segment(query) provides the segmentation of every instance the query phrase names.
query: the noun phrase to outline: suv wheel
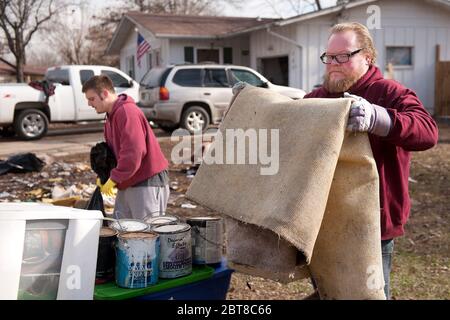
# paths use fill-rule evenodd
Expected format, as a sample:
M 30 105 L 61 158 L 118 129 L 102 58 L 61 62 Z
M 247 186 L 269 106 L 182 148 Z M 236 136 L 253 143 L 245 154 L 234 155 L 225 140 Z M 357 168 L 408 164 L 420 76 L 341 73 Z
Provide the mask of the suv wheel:
M 48 128 L 48 119 L 46 115 L 42 111 L 35 109 L 27 109 L 20 112 L 17 116 L 14 121 L 14 129 L 20 138 L 27 140 L 31 140 L 38 139 L 42 138 L 47 132 Z
M 208 112 L 202 107 L 196 106 L 192 106 L 185 110 L 182 116 L 181 122 L 181 126 L 187 130 L 192 133 L 196 132 L 200 130 L 204 132 L 210 123 L 210 118 Z

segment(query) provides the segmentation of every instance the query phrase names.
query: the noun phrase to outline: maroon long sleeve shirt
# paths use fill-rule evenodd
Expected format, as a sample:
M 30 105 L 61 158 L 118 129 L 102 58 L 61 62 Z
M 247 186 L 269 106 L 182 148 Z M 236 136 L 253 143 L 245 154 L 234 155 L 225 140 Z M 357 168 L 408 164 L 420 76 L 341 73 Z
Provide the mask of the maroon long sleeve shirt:
M 118 98 L 112 109 L 108 114 L 105 124 L 105 140 L 114 153 L 117 160 L 117 166 L 111 172 L 110 178 L 117 183 L 117 188 L 121 190 L 127 188 L 145 180 L 164 170 L 168 167 L 168 162 L 161 150 L 159 143 L 142 111 L 136 105 L 132 98 L 122 94 Z
M 382 240 L 395 238 L 404 234 L 404 226 L 409 216 L 410 208 L 410 201 L 408 189 L 408 179 L 410 171 L 410 151 L 420 151 L 429 149 L 437 144 L 438 136 L 438 129 L 434 120 L 426 110 L 417 96 L 412 90 L 406 88 L 396 81 L 384 79 L 379 69 L 372 65 L 365 75 L 347 91 L 364 98 L 370 102 L 386 108 L 392 120 L 392 127 L 387 137 L 380 137 L 369 133 L 369 138 L 379 175 L 380 186 L 381 234 Z M 307 98 L 336 98 L 343 97 L 343 93 L 330 93 L 325 88 L 321 87 L 304 96 Z

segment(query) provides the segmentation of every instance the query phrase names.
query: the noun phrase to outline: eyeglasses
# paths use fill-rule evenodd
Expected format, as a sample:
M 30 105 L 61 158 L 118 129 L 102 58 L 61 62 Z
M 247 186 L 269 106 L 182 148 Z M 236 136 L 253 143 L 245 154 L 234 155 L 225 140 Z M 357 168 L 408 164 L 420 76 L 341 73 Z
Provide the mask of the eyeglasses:
M 348 62 L 350 58 L 351 57 L 355 55 L 364 49 L 365 48 L 361 48 L 352 52 L 344 54 L 330 55 L 323 53 L 320 57 L 321 61 L 325 64 L 331 64 L 333 59 L 338 63 L 341 64 Z

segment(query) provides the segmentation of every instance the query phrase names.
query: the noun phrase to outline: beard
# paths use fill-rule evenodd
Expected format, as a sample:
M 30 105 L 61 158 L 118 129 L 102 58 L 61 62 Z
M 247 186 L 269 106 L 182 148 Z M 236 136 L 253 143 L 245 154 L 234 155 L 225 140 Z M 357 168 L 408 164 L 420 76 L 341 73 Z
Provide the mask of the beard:
M 324 81 L 323 85 L 326 90 L 331 93 L 340 93 L 348 91 L 359 79 L 360 78 L 358 75 L 354 74 L 346 75 L 346 78 L 337 80 L 331 80 L 328 72 L 326 72 L 324 76 Z

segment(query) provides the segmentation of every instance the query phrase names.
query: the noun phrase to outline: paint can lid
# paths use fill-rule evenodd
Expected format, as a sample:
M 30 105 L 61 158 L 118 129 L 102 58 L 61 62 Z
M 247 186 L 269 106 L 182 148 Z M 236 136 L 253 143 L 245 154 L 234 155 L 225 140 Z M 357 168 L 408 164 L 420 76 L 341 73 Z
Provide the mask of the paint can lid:
M 122 239 L 148 239 L 157 238 L 158 236 L 159 235 L 153 232 L 121 232 L 118 237 Z
M 143 222 L 138 220 L 130 219 L 118 219 L 120 220 L 111 222 L 109 226 L 114 229 L 119 231 L 120 232 L 131 232 L 144 231 L 148 229 L 148 225 Z
M 157 226 L 152 229 L 152 231 L 162 234 L 169 234 L 183 232 L 190 230 L 190 225 L 183 223 L 179 223 L 177 224 L 169 224 Z
M 190 217 L 185 220 L 188 221 L 194 221 L 217 220 L 221 220 L 222 218 L 218 216 L 202 216 L 200 217 Z
M 102 227 L 100 231 L 100 237 L 109 237 L 116 236 L 118 233 L 118 231 L 109 227 Z
M 157 225 L 170 223 L 177 222 L 179 219 L 177 217 L 168 215 L 163 215 L 161 216 L 151 216 L 144 218 L 144 222 L 151 225 Z

